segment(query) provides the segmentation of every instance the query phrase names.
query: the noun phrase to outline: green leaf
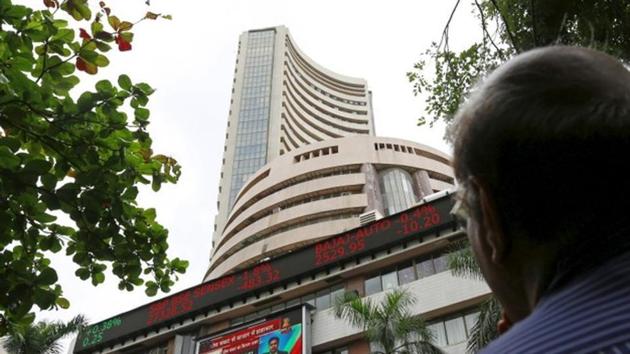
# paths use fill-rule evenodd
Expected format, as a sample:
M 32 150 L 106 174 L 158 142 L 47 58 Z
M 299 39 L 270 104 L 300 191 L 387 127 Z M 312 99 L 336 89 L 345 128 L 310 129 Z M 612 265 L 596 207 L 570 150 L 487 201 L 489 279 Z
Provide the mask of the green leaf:
M 112 94 L 114 90 L 114 89 L 110 81 L 106 80 L 102 80 L 98 82 L 97 82 L 95 86 L 96 90 L 99 92 L 104 93 L 108 93 Z
M 27 161 L 23 169 L 27 172 L 34 173 L 38 175 L 42 175 L 48 172 L 52 167 L 52 163 L 46 160 L 40 159 L 33 159 Z
M 93 107 L 95 103 L 95 98 L 93 94 L 89 92 L 84 92 L 79 98 L 77 102 L 77 103 L 79 110 L 83 112 L 90 111 Z
M 111 46 L 103 41 L 97 40 L 95 42 L 98 49 L 102 52 L 106 52 L 110 50 L 111 50 Z
M 68 309 L 70 306 L 70 302 L 66 298 L 60 297 L 56 299 L 56 304 L 63 309 Z
M 130 91 L 132 87 L 132 84 L 130 79 L 128 75 L 123 74 L 118 77 L 118 83 L 121 88 L 125 90 Z
M 57 296 L 54 292 L 47 290 L 36 288 L 34 291 L 34 302 L 42 309 L 48 309 L 54 305 L 56 300 Z
M 58 279 L 56 271 L 53 269 L 48 267 L 41 271 L 36 280 L 38 284 L 43 285 L 50 285 L 56 283 Z
M 55 35 L 51 38 L 51 41 L 60 41 L 66 43 L 72 42 L 74 39 L 75 33 L 73 30 L 64 28 L 63 29 L 59 29 Z
M 7 146 L 0 146 L 0 169 L 6 169 L 13 170 L 20 165 L 20 158 L 13 153 Z
M 121 22 L 116 16 L 109 16 L 108 18 L 108 22 L 113 29 L 117 31 L 120 25 L 120 21 Z
M 145 83 L 137 83 L 135 87 L 137 88 L 145 94 L 147 95 L 151 95 L 155 90 L 149 85 Z
M 144 108 L 137 108 L 134 110 L 135 118 L 140 121 L 147 121 L 150 115 L 150 111 L 148 109 Z
M 3 9 L 4 13 L 2 16 L 5 17 L 13 18 L 21 20 L 29 15 L 32 11 L 32 10 L 24 6 L 18 5 L 9 5 L 8 8 Z
M 133 28 L 133 24 L 127 21 L 122 21 L 119 25 L 118 30 L 121 31 L 128 31 Z
M 86 280 L 90 277 L 90 273 L 88 269 L 83 267 L 81 267 L 75 271 L 75 275 L 79 277 L 82 280 Z
M 109 60 L 103 55 L 99 55 L 94 59 L 93 63 L 98 66 L 100 67 L 104 67 L 108 65 L 109 65 Z
M 96 286 L 97 285 L 103 283 L 105 279 L 105 274 L 101 272 L 99 272 L 92 275 L 92 284 Z

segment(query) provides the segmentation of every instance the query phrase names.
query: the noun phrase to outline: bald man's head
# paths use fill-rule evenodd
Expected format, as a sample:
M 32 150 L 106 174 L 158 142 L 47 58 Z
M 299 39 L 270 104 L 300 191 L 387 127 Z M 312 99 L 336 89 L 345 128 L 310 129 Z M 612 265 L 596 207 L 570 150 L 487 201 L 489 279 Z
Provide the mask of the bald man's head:
M 491 74 L 458 113 L 454 130 L 454 166 L 457 179 L 465 185 L 472 177 L 486 185 L 497 207 L 502 228 L 510 235 L 521 235 L 540 242 L 549 241 L 617 227 L 630 206 L 630 182 L 623 174 L 630 154 L 630 72 L 614 58 L 602 53 L 584 48 L 557 46 L 538 49 L 517 56 Z M 474 189 L 470 194 L 472 204 L 476 203 Z

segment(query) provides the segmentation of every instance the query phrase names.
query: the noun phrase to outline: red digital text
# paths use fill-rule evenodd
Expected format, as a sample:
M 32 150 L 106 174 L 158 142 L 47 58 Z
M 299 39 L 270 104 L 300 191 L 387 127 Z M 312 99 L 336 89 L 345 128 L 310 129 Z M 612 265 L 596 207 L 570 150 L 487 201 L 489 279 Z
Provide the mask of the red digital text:
M 147 325 L 151 325 L 157 323 L 170 319 L 178 315 L 191 311 L 193 306 L 192 291 L 190 290 L 172 296 L 151 304 L 149 307 Z
M 336 237 L 320 242 L 315 245 L 315 266 L 331 263 L 348 255 L 352 255 L 365 249 L 366 245 L 366 239 L 374 236 L 391 228 L 391 221 L 386 219 L 371 224 L 357 230 L 346 233 L 340 236 Z

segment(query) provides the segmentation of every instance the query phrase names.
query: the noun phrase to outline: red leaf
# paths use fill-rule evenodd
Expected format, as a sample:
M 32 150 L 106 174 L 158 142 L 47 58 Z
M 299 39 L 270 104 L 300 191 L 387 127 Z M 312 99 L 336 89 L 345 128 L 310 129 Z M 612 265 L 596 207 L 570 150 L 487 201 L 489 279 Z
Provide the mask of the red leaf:
M 103 9 L 108 16 L 110 15 L 111 11 L 112 10 L 108 7 L 107 7 L 103 8 Z
M 81 27 L 80 32 L 80 37 L 85 40 L 91 40 L 91 36 L 83 29 Z
M 131 43 L 130 43 L 126 41 L 119 35 L 120 36 L 116 36 L 115 41 L 118 45 L 119 50 L 122 51 L 128 51 L 132 49 Z
M 56 0 L 43 0 L 44 3 L 46 7 L 53 8 L 58 7 L 58 4 Z
M 77 69 L 81 71 L 86 71 L 87 67 L 86 63 L 82 58 L 78 57 L 77 56 L 76 65 Z

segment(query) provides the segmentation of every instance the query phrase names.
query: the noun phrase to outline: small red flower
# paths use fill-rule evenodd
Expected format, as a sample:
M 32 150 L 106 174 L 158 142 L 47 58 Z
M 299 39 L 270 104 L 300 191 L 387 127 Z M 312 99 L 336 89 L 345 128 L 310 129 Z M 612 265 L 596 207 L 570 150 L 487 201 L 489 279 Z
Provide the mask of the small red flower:
M 115 37 L 115 41 L 118 45 L 119 50 L 122 51 L 128 51 L 132 49 L 131 43 L 128 42 L 121 36 L 120 35 Z
M 83 29 L 81 27 L 80 32 L 80 38 L 84 39 L 85 40 L 90 40 L 92 39 L 90 35 Z

